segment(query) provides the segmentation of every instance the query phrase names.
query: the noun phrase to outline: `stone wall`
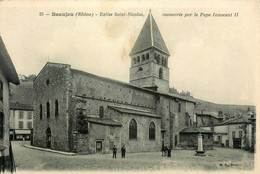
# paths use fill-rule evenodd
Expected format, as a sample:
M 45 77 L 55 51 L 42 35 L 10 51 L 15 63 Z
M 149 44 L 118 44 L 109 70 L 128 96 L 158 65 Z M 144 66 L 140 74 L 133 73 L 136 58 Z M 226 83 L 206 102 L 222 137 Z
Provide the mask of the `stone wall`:
M 122 83 L 118 83 L 117 81 L 104 78 L 80 71 L 74 70 L 72 80 L 73 78 L 73 94 L 87 97 L 95 99 L 106 102 L 112 102 L 120 104 L 123 104 L 136 107 L 140 107 L 144 108 L 153 109 L 155 108 L 155 97 L 151 92 L 130 86 L 130 85 Z
M 70 66 L 68 65 L 47 63 L 44 68 L 39 74 L 34 82 L 34 134 L 33 145 L 41 147 L 47 147 L 46 138 L 46 131 L 49 126 L 51 133 L 51 149 L 66 151 L 70 151 L 69 146 L 68 123 L 69 116 L 68 115 L 68 95 L 70 72 Z M 50 118 L 47 118 L 47 113 L 46 104 L 48 101 L 50 104 Z M 55 100 L 58 100 L 58 109 L 59 111 L 58 116 L 55 116 Z M 42 105 L 42 119 L 40 119 L 40 105 Z
M 161 147 L 161 119 L 159 118 L 155 118 L 146 116 L 130 114 L 123 113 L 119 113 L 119 112 L 112 109 L 109 109 L 108 114 L 109 112 L 109 117 L 114 119 L 117 120 L 122 123 L 121 134 L 121 143 L 126 145 L 127 151 L 128 152 L 142 152 L 155 151 L 159 151 Z M 137 139 L 131 140 L 133 139 L 129 139 L 129 124 L 132 119 L 134 119 L 137 123 Z M 155 140 L 149 140 L 149 126 L 152 121 L 155 125 Z
M 7 148 L 4 151 L 4 153 L 7 157 L 9 154 L 9 131 L 10 127 L 9 122 L 9 82 L 7 81 L 1 68 L 0 69 L 0 79 L 3 83 L 3 101 L 4 102 L 0 101 L 0 109 L 3 110 L 4 117 L 3 119 L 4 123 L 3 132 L 3 139 L 0 139 L 0 145 L 1 145 Z
M 112 153 L 112 148 L 114 144 L 119 149 L 122 145 L 121 140 L 121 136 L 120 127 L 115 127 L 106 125 L 102 125 L 93 123 L 88 123 L 89 125 L 89 132 L 86 134 L 75 133 L 76 138 L 76 142 L 74 142 L 76 145 L 76 152 L 79 153 L 84 154 L 88 154 L 97 153 L 96 150 L 96 142 L 101 140 L 102 144 L 102 152 L 100 153 Z M 111 143 L 113 144 L 111 146 L 110 142 Z

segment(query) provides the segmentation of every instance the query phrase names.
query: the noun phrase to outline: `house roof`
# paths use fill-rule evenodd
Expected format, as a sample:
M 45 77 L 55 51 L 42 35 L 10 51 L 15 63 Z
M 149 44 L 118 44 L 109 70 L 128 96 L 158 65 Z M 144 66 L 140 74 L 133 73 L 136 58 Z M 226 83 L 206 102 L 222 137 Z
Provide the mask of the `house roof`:
M 223 119 L 223 117 L 219 117 L 217 113 L 213 112 L 203 111 L 203 113 L 196 113 L 197 116 L 204 116 L 213 117 L 217 119 Z
M 7 80 L 12 83 L 16 85 L 18 85 L 20 82 L 18 76 L 18 75 L 11 59 L 8 53 L 4 43 L 1 36 L 0 37 L 0 66 L 3 71 L 4 74 Z
M 211 133 L 215 133 L 213 131 L 209 131 L 204 129 L 191 126 L 190 127 L 186 127 L 181 130 L 180 133 L 186 134 L 193 133 L 193 134 L 196 133 L 194 134 L 202 133 L 206 133 L 210 134 Z
M 144 110 L 137 109 L 128 107 L 111 106 L 110 106 L 107 107 L 110 108 L 119 112 L 122 113 L 137 115 L 152 117 L 157 118 L 161 118 L 160 116 L 152 113 L 148 111 Z
M 167 54 L 168 55 L 170 55 L 162 36 L 156 23 L 151 13 L 152 12 L 150 12 L 147 18 L 139 35 L 131 52 L 130 51 L 130 55 L 137 53 L 152 47 L 157 49 Z
M 89 121 L 89 122 L 103 125 L 114 126 L 122 126 L 122 125 L 119 121 L 108 118 L 101 118 L 97 116 L 93 117 L 94 116 L 89 116 L 87 117 L 87 121 Z
M 33 106 L 29 104 L 27 104 L 16 102 L 17 103 L 10 102 L 9 104 L 9 108 L 13 110 L 26 110 L 33 111 Z
M 225 121 L 221 123 L 216 124 L 216 127 L 218 125 L 222 125 L 237 124 L 248 124 L 249 123 L 248 119 L 242 116 L 238 118 L 236 118 L 230 119 Z

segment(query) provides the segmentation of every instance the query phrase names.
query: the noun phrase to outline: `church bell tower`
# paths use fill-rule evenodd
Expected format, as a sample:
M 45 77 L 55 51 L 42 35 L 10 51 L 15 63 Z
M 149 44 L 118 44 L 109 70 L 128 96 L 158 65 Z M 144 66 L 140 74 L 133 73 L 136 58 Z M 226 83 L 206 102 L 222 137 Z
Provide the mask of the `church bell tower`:
M 162 37 L 158 27 L 150 11 L 148 16 L 138 37 L 132 50 L 129 54 L 131 58 L 130 77 L 130 84 L 133 85 L 154 90 L 161 92 L 168 93 L 169 91 L 169 77 L 168 58 L 170 55 L 168 50 Z

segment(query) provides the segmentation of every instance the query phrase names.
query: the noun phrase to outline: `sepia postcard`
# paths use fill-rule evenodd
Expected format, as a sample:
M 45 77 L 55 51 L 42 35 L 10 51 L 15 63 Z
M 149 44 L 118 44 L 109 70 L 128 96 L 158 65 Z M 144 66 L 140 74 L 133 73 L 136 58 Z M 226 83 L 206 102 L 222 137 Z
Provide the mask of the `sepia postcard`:
M 230 173 L 258 173 L 259 151 L 259 139 L 256 116 L 259 110 L 260 19 L 260 1 L 253 1 L 151 1 L 122 1 L 0 1 L 0 172 L 23 173 L 108 173 L 116 172 L 143 173 L 153 172 L 159 173 Z

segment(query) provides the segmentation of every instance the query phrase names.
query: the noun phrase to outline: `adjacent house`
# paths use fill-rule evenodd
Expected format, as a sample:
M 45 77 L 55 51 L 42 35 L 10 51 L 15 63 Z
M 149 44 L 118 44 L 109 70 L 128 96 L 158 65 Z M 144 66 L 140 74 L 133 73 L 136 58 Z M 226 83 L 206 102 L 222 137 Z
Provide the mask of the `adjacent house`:
M 252 126 L 253 122 L 250 121 L 248 117 L 246 115 L 235 118 L 226 121 L 222 123 L 217 124 L 210 127 L 203 127 L 203 129 L 212 130 L 215 132 L 214 135 L 214 141 L 216 144 L 220 144 L 223 146 L 233 148 L 240 148 L 249 149 L 253 147 L 253 143 L 252 137 L 254 137 L 253 132 L 254 130 Z
M 221 117 L 217 114 L 219 113 L 205 111 L 201 111 L 199 114 L 197 111 L 196 116 L 196 127 L 208 126 L 212 126 L 216 124 L 221 123 L 223 121 L 223 117 Z
M 13 165 L 12 160 L 13 162 L 12 151 L 9 140 L 9 130 L 10 126 L 9 117 L 9 91 L 10 83 L 17 85 L 20 84 L 19 79 L 14 66 L 5 46 L 1 36 L 0 37 L 0 144 L 1 158 L 5 158 L 5 162 L 6 168 L 12 169 Z
M 22 81 L 21 79 L 20 85 L 16 86 L 11 86 L 10 107 L 10 140 L 30 140 L 31 134 L 31 132 L 33 128 L 33 82 L 31 81 Z

